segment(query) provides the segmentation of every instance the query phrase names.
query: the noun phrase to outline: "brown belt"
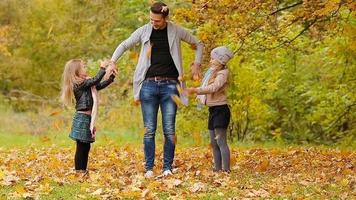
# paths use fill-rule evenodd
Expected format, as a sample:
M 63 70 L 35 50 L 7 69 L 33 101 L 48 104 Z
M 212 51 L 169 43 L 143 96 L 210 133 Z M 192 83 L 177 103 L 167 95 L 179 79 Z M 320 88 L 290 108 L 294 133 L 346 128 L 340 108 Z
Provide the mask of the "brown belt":
M 172 80 L 179 80 L 177 78 L 171 77 L 163 77 L 158 76 L 154 77 L 149 77 L 144 80 L 148 80 L 161 81 Z
M 91 115 L 92 111 L 90 110 L 86 111 L 77 111 L 77 113 L 83 113 L 84 114 Z

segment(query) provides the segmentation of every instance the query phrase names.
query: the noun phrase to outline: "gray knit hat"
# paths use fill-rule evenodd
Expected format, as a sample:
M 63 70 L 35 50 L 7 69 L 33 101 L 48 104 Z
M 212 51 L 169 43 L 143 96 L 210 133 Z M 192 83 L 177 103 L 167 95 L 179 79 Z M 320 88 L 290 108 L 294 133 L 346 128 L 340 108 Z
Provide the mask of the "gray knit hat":
M 229 60 L 233 58 L 233 52 L 225 46 L 215 47 L 211 52 L 211 58 L 216 60 L 220 62 L 222 65 L 226 65 L 226 64 Z

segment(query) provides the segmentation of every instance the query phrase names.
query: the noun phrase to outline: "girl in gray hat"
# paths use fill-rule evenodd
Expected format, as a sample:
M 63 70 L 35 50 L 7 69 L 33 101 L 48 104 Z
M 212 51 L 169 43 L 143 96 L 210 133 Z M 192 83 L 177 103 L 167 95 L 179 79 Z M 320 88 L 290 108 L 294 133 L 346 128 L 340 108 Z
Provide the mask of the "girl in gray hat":
M 210 140 L 213 150 L 214 166 L 213 170 L 217 172 L 220 171 L 230 172 L 230 151 L 227 142 L 227 130 L 230 120 L 230 112 L 227 101 L 226 89 L 228 85 L 228 76 L 229 72 L 226 63 L 233 57 L 233 53 L 225 46 L 221 46 L 212 50 L 211 53 L 210 67 L 205 74 L 200 87 L 194 88 L 188 88 L 187 92 L 191 94 L 198 94 L 197 98 L 200 104 L 209 106 L 209 112 L 208 127 L 210 135 Z

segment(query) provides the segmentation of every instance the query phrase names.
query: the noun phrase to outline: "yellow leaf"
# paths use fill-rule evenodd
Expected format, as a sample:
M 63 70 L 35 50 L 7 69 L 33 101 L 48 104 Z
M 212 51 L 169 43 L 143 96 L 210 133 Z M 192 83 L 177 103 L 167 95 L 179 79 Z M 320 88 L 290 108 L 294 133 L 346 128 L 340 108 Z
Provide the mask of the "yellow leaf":
M 146 54 L 146 57 L 149 58 L 151 57 L 151 54 L 153 45 L 152 43 L 148 50 Z
M 181 84 L 177 84 L 176 86 L 179 93 L 180 94 L 184 93 L 183 92 L 183 90 L 181 86 L 179 85 Z
M 343 187 L 346 187 L 349 183 L 348 179 L 344 178 L 340 183 Z
M 16 187 L 15 191 L 22 196 L 25 192 L 26 194 L 26 191 L 24 187 L 22 186 L 16 186 Z
M 258 164 L 257 170 L 261 172 L 262 172 L 266 171 L 269 166 L 270 163 L 269 160 L 265 159 L 264 160 L 263 159 L 259 165 Z
M 51 139 L 47 136 L 44 136 L 39 139 L 43 142 L 50 142 Z
M 61 113 L 59 111 L 55 111 L 53 112 L 48 116 L 55 116 Z
M 6 177 L 5 176 L 4 172 L 0 170 L 0 180 L 4 178 L 2 177 Z
M 179 96 L 177 95 L 172 95 L 171 97 L 174 102 L 175 102 L 178 107 L 181 107 L 183 104 Z
M 195 80 L 193 81 L 192 82 L 192 87 L 199 87 L 200 85 L 200 81 L 199 80 Z
M 56 130 L 60 130 L 60 124 L 59 126 L 60 122 L 57 120 L 53 122 L 53 126 Z

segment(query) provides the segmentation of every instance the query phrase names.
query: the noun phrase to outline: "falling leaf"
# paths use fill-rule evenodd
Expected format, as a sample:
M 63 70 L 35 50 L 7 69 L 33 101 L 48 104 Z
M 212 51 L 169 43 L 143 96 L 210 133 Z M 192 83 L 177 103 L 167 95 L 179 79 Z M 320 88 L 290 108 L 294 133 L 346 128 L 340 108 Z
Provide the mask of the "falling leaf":
M 135 107 L 140 105 L 140 101 L 138 100 L 133 100 L 131 103 L 132 106 L 136 106 Z
M 153 43 L 151 43 L 149 49 L 147 50 L 146 57 L 149 58 L 151 57 L 152 47 L 153 47 Z
M 60 111 L 55 111 L 49 114 L 51 115 L 48 116 L 55 116 L 60 114 Z
M 56 130 L 60 130 L 60 121 L 59 120 L 55 120 L 54 122 L 53 120 L 53 126 Z
M 177 84 L 176 86 L 179 93 L 180 94 L 184 93 L 183 92 L 183 90 L 181 86 L 179 85 L 181 84 Z
M 174 102 L 175 102 L 178 107 L 182 106 L 183 104 L 179 96 L 177 95 L 172 95 L 171 97 Z
M 197 45 L 196 44 L 192 44 L 190 45 L 191 49 L 196 50 L 197 49 Z

